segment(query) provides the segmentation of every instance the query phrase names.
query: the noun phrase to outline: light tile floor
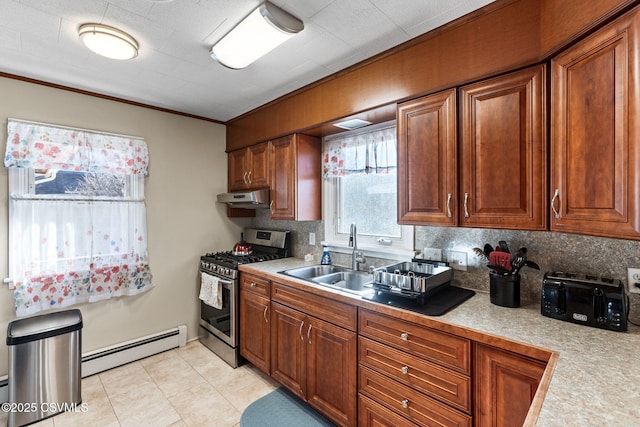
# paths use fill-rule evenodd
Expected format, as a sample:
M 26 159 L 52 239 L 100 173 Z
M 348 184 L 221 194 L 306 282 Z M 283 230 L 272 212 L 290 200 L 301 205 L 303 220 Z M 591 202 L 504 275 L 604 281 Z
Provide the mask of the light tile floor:
M 155 427 L 170 426 L 192 426 L 237 427 L 242 413 L 249 404 L 278 387 L 276 383 L 249 364 L 233 369 L 198 341 L 192 341 L 184 347 L 162 353 L 82 379 L 82 398 L 86 406 L 86 412 L 66 412 L 32 425 L 39 427 L 54 427 L 151 426 Z M 0 416 L 0 425 L 6 425 L 7 414 Z

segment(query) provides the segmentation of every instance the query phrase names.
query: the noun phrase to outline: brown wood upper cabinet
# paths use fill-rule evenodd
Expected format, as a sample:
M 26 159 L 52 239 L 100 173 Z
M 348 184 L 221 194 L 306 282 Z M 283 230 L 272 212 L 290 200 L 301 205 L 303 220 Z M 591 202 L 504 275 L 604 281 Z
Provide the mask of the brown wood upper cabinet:
M 270 188 L 271 188 L 271 219 L 286 220 L 321 220 L 321 142 L 319 138 L 301 134 L 294 134 L 271 141 L 271 151 L 270 155 L 272 160 Z
M 457 167 L 456 160 L 457 150 L 456 89 L 451 89 L 399 104 L 397 118 L 398 146 L 398 222 L 402 224 L 424 224 L 450 226 L 457 225 Z
M 548 185 L 547 180 L 546 71 L 544 64 L 469 85 L 460 88 L 460 224 L 464 226 L 530 230 L 547 230 Z
M 559 231 L 640 240 L 640 148 L 638 143 L 640 136 L 640 95 L 640 69 L 637 64 L 640 58 L 639 16 L 640 11 L 636 8 L 555 57 L 551 63 L 552 82 L 551 125 L 551 229 Z
M 400 104 L 398 108 L 398 219 L 402 224 L 464 226 L 510 229 L 546 230 L 548 222 L 546 92 L 546 67 L 541 65 L 465 86 L 460 89 L 460 110 L 456 115 L 456 90 L 452 89 Z M 458 125 L 460 129 L 459 142 L 456 131 Z
M 234 151 L 228 152 L 228 185 L 229 191 L 263 188 L 269 186 L 270 159 L 269 156 L 269 143 L 266 142 L 246 148 Z

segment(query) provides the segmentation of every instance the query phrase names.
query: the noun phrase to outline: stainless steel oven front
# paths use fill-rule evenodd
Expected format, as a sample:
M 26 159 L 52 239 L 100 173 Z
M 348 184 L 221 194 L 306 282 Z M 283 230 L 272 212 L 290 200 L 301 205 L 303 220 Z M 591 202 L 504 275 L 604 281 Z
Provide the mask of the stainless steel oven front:
M 240 361 L 238 341 L 238 282 L 237 278 L 232 279 L 214 273 L 205 269 L 201 268 L 199 274 L 208 274 L 217 278 L 222 292 L 222 303 L 221 308 L 216 308 L 211 306 L 200 300 L 200 318 L 199 322 L 201 327 L 205 331 L 201 331 L 201 342 L 233 367 L 237 367 Z

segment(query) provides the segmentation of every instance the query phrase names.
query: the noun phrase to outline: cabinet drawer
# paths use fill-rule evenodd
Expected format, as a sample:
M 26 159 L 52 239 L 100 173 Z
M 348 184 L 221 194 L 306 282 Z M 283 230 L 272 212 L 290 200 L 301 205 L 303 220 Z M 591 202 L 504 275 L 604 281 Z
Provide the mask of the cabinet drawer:
M 361 427 L 415 427 L 415 424 L 404 418 L 392 411 L 361 394 L 359 394 L 358 415 L 358 425 Z
M 270 282 L 266 279 L 256 276 L 245 273 L 241 273 L 240 288 L 243 291 L 249 291 L 262 296 L 269 298 L 270 294 Z
M 336 325 L 352 331 L 356 331 L 357 321 L 357 307 L 337 301 L 312 294 L 277 283 L 273 281 L 272 294 L 272 300 L 280 303 Z
M 413 389 L 392 380 L 365 367 L 359 366 L 359 391 L 363 394 L 378 402 L 393 411 L 406 417 L 410 420 L 424 426 L 472 426 L 472 417 L 435 400 Z
M 470 350 L 471 344 L 470 340 L 441 332 L 409 322 L 361 309 L 359 315 L 359 323 L 358 330 L 359 334 L 389 345 L 421 358 L 446 366 L 466 374 L 470 374 Z
M 460 409 L 471 414 L 471 381 L 469 377 L 442 367 L 433 363 L 425 361 L 385 345 L 360 337 L 359 346 L 359 362 L 396 380 L 419 391 L 423 392 Z

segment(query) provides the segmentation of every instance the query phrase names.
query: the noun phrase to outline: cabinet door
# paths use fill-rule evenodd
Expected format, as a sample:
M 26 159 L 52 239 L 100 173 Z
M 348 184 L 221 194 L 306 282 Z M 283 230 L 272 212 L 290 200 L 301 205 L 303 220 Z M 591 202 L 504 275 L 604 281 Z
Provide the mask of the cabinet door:
M 256 367 L 267 374 L 270 374 L 270 334 L 269 309 L 270 303 L 268 299 L 251 292 L 245 291 L 241 289 L 240 298 L 240 353 L 244 357 Z
M 250 163 L 247 177 L 250 187 L 254 189 L 268 187 L 269 185 L 270 164 L 269 147 L 269 143 L 262 143 L 249 147 L 249 154 Z
M 401 104 L 398 108 L 398 223 L 405 224 L 453 226 L 457 224 L 456 204 L 457 200 L 457 162 L 456 157 L 457 149 L 456 90 L 452 89 Z
M 296 151 L 296 147 L 293 135 L 275 140 L 271 142 L 271 156 L 273 163 L 271 185 L 271 219 L 294 220 L 296 212 L 296 178 L 297 172 Z
M 321 208 L 321 139 L 303 134 L 294 134 L 271 141 L 271 206 L 271 219 L 282 220 L 318 220 L 322 219 Z
M 638 65 L 640 48 L 638 11 L 634 11 L 613 22 L 567 50 L 552 60 L 551 181 L 552 201 L 551 230 L 640 240 L 640 150 L 638 146 L 640 101 L 639 90 L 640 74 Z
M 248 166 L 248 153 L 247 149 L 242 149 L 234 151 L 228 153 L 228 187 L 229 191 L 233 191 L 246 189 L 248 184 L 247 178 L 248 172 L 247 170 Z
M 465 226 L 514 229 L 543 230 L 547 229 L 547 193 L 546 82 L 546 66 L 537 66 L 460 88 L 461 108 L 460 178 L 461 182 L 460 201 L 460 223 Z
M 304 322 L 306 318 L 304 314 L 272 301 L 271 330 L 271 376 L 301 398 L 305 399 L 306 351 L 306 341 L 303 334 L 310 325 Z
M 357 337 L 355 333 L 315 318 L 311 318 L 311 322 L 305 337 L 308 345 L 307 358 L 308 362 L 307 375 L 307 399 L 310 404 L 336 423 L 343 426 L 355 426 L 356 422 L 357 387 L 357 354 L 356 349 Z
M 523 424 L 546 365 L 542 362 L 477 343 L 475 354 L 475 426 L 519 426 Z

